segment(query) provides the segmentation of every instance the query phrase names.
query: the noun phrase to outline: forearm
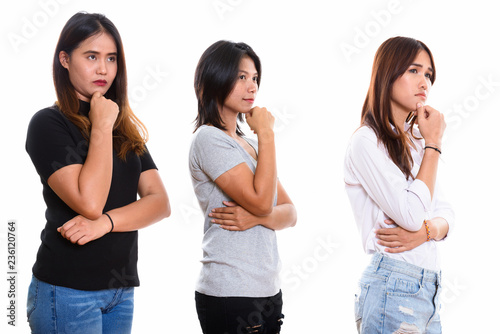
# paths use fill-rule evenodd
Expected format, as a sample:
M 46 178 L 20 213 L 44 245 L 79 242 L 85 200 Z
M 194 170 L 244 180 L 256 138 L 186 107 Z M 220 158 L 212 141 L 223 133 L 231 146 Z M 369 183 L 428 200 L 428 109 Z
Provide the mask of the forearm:
M 255 195 L 261 203 L 265 203 L 268 204 L 268 211 L 272 211 L 272 202 L 273 202 L 276 190 L 277 178 L 276 157 L 274 137 L 274 133 L 271 129 L 258 133 L 258 143 L 259 151 L 253 184 L 254 184 Z
M 426 149 L 424 154 L 420 168 L 416 178 L 419 179 L 425 183 L 429 189 L 432 198 L 433 197 L 436 180 L 440 153 L 432 149 Z
M 106 129 L 96 128 L 92 130 L 89 142 L 89 148 L 86 160 L 81 169 L 78 179 L 78 186 L 80 198 L 82 202 L 88 203 L 88 207 L 91 207 L 90 211 L 96 211 L 100 214 L 104 207 L 108 196 L 111 183 L 113 166 L 113 153 L 112 132 L 112 128 Z
M 263 217 L 259 217 L 259 224 L 270 229 L 275 230 L 281 230 L 286 228 L 295 226 L 297 219 L 297 215 L 296 210 L 294 205 L 289 203 L 285 203 L 274 207 L 271 214 Z
M 114 226 L 113 232 L 123 232 L 134 231 L 148 226 L 170 216 L 171 210 L 167 195 L 160 193 L 156 193 L 144 197 L 134 202 L 123 207 L 111 210 L 107 212 L 113 220 Z
M 447 235 L 449 230 L 449 226 L 447 221 L 443 218 L 439 217 L 437 217 L 426 221 L 429 227 L 430 237 L 430 239 L 438 241 L 444 239 Z

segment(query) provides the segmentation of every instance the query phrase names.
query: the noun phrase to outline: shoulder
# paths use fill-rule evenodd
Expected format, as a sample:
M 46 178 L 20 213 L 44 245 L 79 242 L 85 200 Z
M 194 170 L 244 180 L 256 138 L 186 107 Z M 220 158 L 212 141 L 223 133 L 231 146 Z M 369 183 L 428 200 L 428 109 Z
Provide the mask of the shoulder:
M 42 109 L 36 112 L 32 117 L 29 124 L 30 128 L 34 126 L 41 126 L 46 127 L 51 124 L 65 122 L 66 118 L 54 104 L 53 106 Z
M 236 144 L 232 138 L 231 138 L 221 130 L 215 127 L 211 126 L 201 126 L 195 133 L 193 138 L 192 147 L 196 149 L 207 147 L 215 148 L 221 146 L 228 147 L 226 146 L 232 147 Z
M 195 140 L 208 140 L 212 138 L 223 138 L 228 136 L 221 130 L 213 126 L 210 126 L 204 125 L 197 129 L 195 133 Z
M 366 145 L 378 145 L 378 139 L 376 134 L 374 130 L 367 126 L 362 126 L 356 130 L 352 136 L 350 142 L 351 147 L 356 150 L 357 149 L 366 147 Z

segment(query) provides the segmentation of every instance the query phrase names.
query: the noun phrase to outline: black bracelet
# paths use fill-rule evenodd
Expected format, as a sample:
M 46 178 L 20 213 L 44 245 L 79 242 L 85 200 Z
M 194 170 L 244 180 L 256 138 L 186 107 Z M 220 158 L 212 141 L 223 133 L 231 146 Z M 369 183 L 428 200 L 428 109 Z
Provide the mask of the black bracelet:
M 425 149 L 430 148 L 438 152 L 440 153 L 438 154 L 442 154 L 442 153 L 438 148 L 430 146 L 425 146 L 424 150 Z
M 112 232 L 114 228 L 114 224 L 112 219 L 108 213 L 104 213 L 109 219 L 111 223 L 111 227 L 112 226 L 110 231 L 108 233 Z

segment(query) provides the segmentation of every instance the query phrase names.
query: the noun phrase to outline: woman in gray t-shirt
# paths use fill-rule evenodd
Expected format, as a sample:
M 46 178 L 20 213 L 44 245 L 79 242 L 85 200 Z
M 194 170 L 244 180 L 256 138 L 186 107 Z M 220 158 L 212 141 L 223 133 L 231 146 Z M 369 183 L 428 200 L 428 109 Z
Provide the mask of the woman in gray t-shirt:
M 275 231 L 296 225 L 296 212 L 293 204 L 277 178 L 273 125 L 274 117 L 264 108 L 252 107 L 260 83 L 261 67 L 259 58 L 247 44 L 219 41 L 209 47 L 200 58 L 195 75 L 195 90 L 198 101 L 198 113 L 194 138 L 190 149 L 189 164 L 194 190 L 205 217 L 204 228 L 202 269 L 196 288 L 196 304 L 199 320 L 204 333 L 279 333 L 282 322 L 282 299 L 279 284 L 280 261 L 277 247 Z M 243 121 L 243 113 L 249 126 L 258 138 L 258 142 L 245 137 L 237 124 L 238 120 Z

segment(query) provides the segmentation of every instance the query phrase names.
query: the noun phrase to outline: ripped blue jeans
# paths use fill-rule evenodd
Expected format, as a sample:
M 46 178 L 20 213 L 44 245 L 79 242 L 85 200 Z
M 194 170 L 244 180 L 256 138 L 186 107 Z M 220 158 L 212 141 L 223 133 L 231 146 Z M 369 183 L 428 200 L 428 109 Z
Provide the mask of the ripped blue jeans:
M 203 294 L 196 291 L 195 294 L 196 307 L 201 327 L 204 334 L 251 334 L 255 333 L 268 334 L 279 334 L 284 316 L 282 313 L 282 307 L 283 303 L 281 290 L 277 295 L 269 297 L 254 298 L 250 297 L 216 297 Z
M 439 311 L 440 307 L 439 298 L 441 290 L 441 272 L 429 270 L 401 261 L 392 259 L 377 252 L 365 270 L 359 282 L 359 290 L 355 297 L 355 317 L 358 333 L 371 334 L 401 333 L 430 334 L 442 333 Z

